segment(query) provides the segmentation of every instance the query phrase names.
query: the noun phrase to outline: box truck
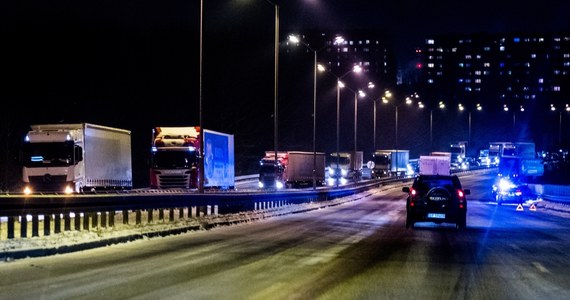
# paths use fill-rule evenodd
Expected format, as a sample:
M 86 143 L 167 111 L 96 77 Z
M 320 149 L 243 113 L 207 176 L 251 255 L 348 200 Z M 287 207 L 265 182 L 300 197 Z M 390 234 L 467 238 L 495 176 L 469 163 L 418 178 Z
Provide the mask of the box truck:
M 45 192 L 68 194 L 72 193 L 91 192 L 97 190 L 115 190 L 132 189 L 131 131 L 122 129 L 86 123 L 77 124 L 55 124 L 33 125 L 27 134 L 23 145 L 21 158 L 23 167 L 22 174 L 24 186 L 24 194 Z
M 259 188 L 287 188 L 307 186 L 313 186 L 313 178 L 316 186 L 323 186 L 325 179 L 325 154 L 321 152 L 285 151 L 281 151 L 277 153 L 277 159 L 275 159 L 275 151 L 266 151 L 264 157 L 260 160 L 259 177 Z
M 374 152 L 373 159 L 374 165 L 373 169 L 376 177 L 405 177 L 408 170 L 409 156 L 409 150 L 377 150 Z
M 446 155 L 430 155 L 428 156 L 419 156 L 419 175 L 451 175 L 451 157 Z

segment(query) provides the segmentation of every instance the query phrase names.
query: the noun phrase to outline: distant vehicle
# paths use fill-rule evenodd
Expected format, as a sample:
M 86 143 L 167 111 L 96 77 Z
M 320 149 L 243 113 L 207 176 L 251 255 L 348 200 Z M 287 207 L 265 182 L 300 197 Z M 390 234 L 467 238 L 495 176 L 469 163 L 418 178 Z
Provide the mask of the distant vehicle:
M 429 156 L 420 156 L 419 161 L 419 171 L 420 175 L 450 175 L 451 171 L 450 156 L 443 156 L 431 155 Z
M 409 162 L 409 150 L 376 150 L 373 155 L 374 167 L 374 172 L 376 177 L 402 177 L 406 175 L 408 170 L 407 166 Z
M 493 200 L 497 202 L 498 206 L 505 202 L 524 203 L 524 197 L 528 195 L 530 191 L 528 188 L 527 184 L 523 183 L 518 180 L 514 180 L 510 178 L 505 178 L 499 177 L 493 185 L 492 188 L 492 196 Z
M 449 150 L 451 154 L 451 166 L 456 169 L 461 169 L 463 165 L 466 156 L 467 146 L 468 143 L 465 141 L 459 141 L 461 142 L 456 142 L 451 144 Z
M 70 194 L 100 190 L 123 190 L 132 188 L 131 132 L 127 130 L 86 123 L 77 124 L 54 124 L 32 125 L 30 130 L 27 134 L 23 145 L 22 162 L 22 175 L 24 186 L 24 193 L 28 194 L 33 193 L 46 192 Z
M 408 163 L 407 168 L 406 175 L 409 176 L 414 176 L 418 174 L 419 174 L 419 158 L 415 159 L 410 159 Z
M 313 153 L 315 152 L 291 151 L 281 151 L 277 153 L 277 159 L 275 159 L 275 151 L 266 151 L 264 157 L 260 160 L 259 177 L 259 182 L 258 184 L 260 188 L 292 188 L 312 186 L 314 177 L 316 186 L 320 186 L 324 185 L 325 179 L 325 154 L 321 152 Z M 313 168 L 316 160 L 316 167 L 314 175 Z
M 463 189 L 459 179 L 456 175 L 420 175 L 413 180 L 412 187 L 403 187 L 402 191 L 408 194 L 406 202 L 406 228 L 413 228 L 417 222 L 433 222 L 437 224 L 446 223 L 454 223 L 457 229 L 465 229 L 467 222 L 467 202 L 466 195 L 470 194 L 470 189 Z
M 361 170 L 363 163 L 363 151 L 351 151 L 349 152 L 339 152 L 337 156 L 337 152 L 330 153 L 327 164 L 328 168 L 327 172 L 328 182 L 329 185 L 333 185 L 337 181 L 340 183 L 345 183 L 349 180 L 358 181 L 361 177 Z
M 479 155 L 477 159 L 479 166 L 483 166 L 490 167 L 491 165 L 491 160 L 489 154 L 489 149 L 483 149 L 479 151 Z
M 369 163 L 365 164 L 362 165 L 361 172 L 362 179 L 371 179 L 375 178 L 375 175 L 374 168 L 369 168 L 369 165 L 374 165 L 372 161 L 372 164 Z

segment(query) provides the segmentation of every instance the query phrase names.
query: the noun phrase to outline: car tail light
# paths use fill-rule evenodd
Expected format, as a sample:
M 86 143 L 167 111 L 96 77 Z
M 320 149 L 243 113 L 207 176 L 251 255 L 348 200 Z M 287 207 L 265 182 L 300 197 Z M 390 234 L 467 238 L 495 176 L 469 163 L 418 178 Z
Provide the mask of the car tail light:
M 465 195 L 463 191 L 459 189 L 457 191 L 458 201 L 458 205 L 460 209 L 464 209 L 465 207 Z
M 410 206 L 415 206 L 415 202 L 417 198 L 416 199 L 417 195 L 417 190 L 413 189 L 415 188 L 410 188 L 409 199 L 410 197 Z

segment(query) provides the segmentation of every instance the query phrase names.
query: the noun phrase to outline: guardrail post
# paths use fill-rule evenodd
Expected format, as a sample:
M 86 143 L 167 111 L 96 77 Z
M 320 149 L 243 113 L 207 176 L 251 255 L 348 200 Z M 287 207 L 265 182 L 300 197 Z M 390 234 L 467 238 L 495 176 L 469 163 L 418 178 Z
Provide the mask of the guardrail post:
M 24 215 L 20 217 L 21 228 L 20 232 L 20 236 L 23 238 L 27 237 L 27 219 L 25 215 Z
M 90 213 L 84 213 L 83 224 L 83 229 L 89 231 L 89 217 Z
M 71 220 L 70 213 L 68 213 L 64 215 L 64 231 L 70 231 L 71 229 Z
M 96 212 L 91 212 L 90 215 L 91 215 L 92 223 L 92 228 L 98 228 L 98 213 Z
M 15 218 L 14 216 L 10 216 L 8 217 L 7 232 L 7 238 L 10 239 L 14 239 L 15 237 Z
M 109 214 L 109 227 L 114 227 L 115 211 L 110 211 Z
M 76 231 L 80 231 L 81 230 L 80 226 L 81 228 L 81 218 L 80 213 L 75 213 L 74 220 L 74 227 Z
M 128 210 L 124 210 L 122 211 L 123 219 L 123 224 L 128 224 L 129 220 L 129 217 Z
M 44 217 L 44 228 L 43 232 L 44 236 L 49 236 L 51 232 L 51 221 L 52 219 L 50 214 L 45 214 Z
M 32 237 L 36 237 L 39 236 L 39 218 L 37 214 L 33 214 L 35 215 L 32 215 Z
M 55 214 L 54 219 L 54 233 L 57 234 L 61 232 L 61 215 L 59 214 Z

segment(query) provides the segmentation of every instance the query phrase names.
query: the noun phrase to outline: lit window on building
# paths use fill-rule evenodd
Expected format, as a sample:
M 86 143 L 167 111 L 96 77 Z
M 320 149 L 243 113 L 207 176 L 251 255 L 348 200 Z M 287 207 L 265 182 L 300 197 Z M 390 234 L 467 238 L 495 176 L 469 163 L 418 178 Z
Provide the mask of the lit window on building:
M 486 68 L 490 68 L 491 66 L 492 65 L 488 62 L 486 62 L 482 65 Z
M 481 80 L 482 79 L 478 78 L 476 80 L 475 78 L 475 83 L 480 84 L 481 84 Z
M 473 73 L 476 73 L 474 74 L 480 76 L 482 72 L 479 70 L 477 70 Z
M 499 49 L 499 51 L 505 51 L 506 49 L 506 47 L 504 46 L 500 46 Z
M 433 39 L 426 39 L 426 44 L 431 45 L 435 44 L 435 40 Z
M 544 83 L 544 79 L 543 78 L 539 78 L 538 81 L 538 83 L 543 84 Z
M 531 53 L 531 58 L 533 58 L 533 59 L 537 57 L 537 55 L 533 53 L 532 55 Z
M 428 68 L 434 68 L 434 63 L 429 63 L 427 64 Z
M 466 56 L 465 54 L 465 59 L 469 59 L 468 60 L 472 59 L 472 56 L 468 54 Z
M 560 86 L 554 86 L 553 89 L 553 91 L 559 92 L 561 90 Z

